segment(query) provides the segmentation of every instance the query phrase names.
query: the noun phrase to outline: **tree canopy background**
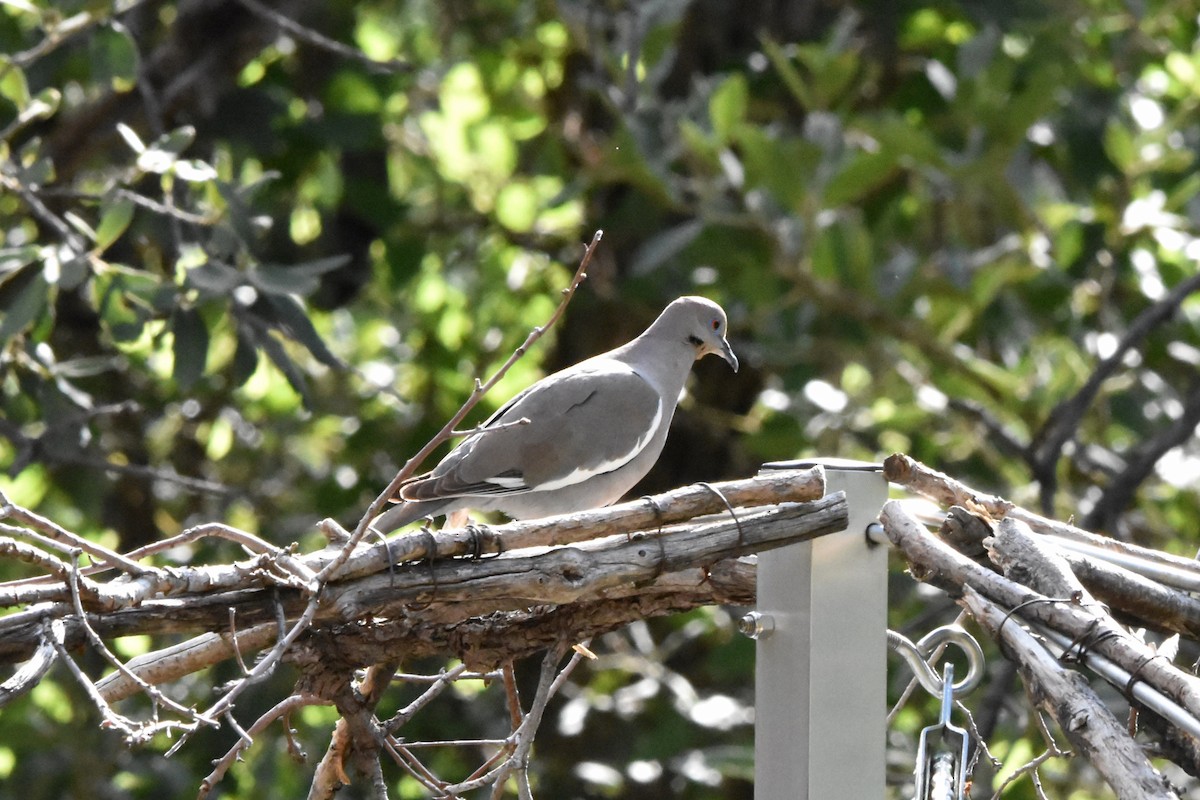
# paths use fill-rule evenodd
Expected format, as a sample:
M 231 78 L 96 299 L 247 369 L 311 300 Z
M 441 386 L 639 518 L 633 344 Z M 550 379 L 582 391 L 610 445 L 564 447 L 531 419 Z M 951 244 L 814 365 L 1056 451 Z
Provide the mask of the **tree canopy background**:
M 540 375 L 631 338 L 678 294 L 701 293 L 724 304 L 743 369 L 734 377 L 717 361 L 702 362 L 660 464 L 638 492 L 751 473 L 765 460 L 821 455 L 873 459 L 900 450 L 979 486 L 1109 534 L 1191 556 L 1200 544 L 1200 300 L 1169 293 L 1196 274 L 1200 217 L 1200 45 L 1195 2 L 749 2 L 354 2 L 207 0 L 96 2 L 7 0 L 0 10 L 0 489 L 63 525 L 125 551 L 200 521 L 222 520 L 281 544 L 314 538 L 313 523 L 327 515 L 351 524 L 401 465 L 551 310 L 594 229 L 606 231 L 590 275 L 563 321 L 484 400 L 474 421 Z M 543 729 L 535 756 L 543 796 L 750 797 L 753 644 L 733 636 L 728 610 L 712 609 L 607 636 Z M 227 740 L 200 736 L 168 761 L 158 745 L 127 751 L 63 675 L 0 714 L 0 797 L 187 797 Z M 263 745 L 221 785 L 229 797 L 298 796 L 308 780 L 280 748 Z M 1035 725 L 1000 701 L 1008 684 L 1001 678 L 986 721 L 996 755 L 1014 768 L 1044 747 Z M 949 603 L 924 599 L 897 573 L 892 625 L 916 631 L 954 616 Z M 500 712 L 487 695 L 458 694 L 444 731 Z M 1089 780 L 1079 763 L 1057 759 L 1041 775 L 1062 796 Z M 308 708 L 296 724 L 310 752 L 322 749 L 332 711 Z M 909 710 L 895 721 L 900 752 L 929 718 Z M 1004 796 L 1035 797 L 1027 779 Z M 398 796 L 421 796 L 397 776 Z M 127 656 L 151 643 L 120 641 Z

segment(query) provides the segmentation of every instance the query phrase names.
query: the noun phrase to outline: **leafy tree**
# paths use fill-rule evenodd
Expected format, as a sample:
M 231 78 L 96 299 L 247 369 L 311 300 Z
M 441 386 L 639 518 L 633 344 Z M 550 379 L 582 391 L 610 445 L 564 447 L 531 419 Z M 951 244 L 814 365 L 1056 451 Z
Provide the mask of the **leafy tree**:
M 628 339 L 677 294 L 705 293 L 730 310 L 735 348 L 746 366 L 734 378 L 703 362 L 659 466 L 638 492 L 751 473 L 761 461 L 823 454 L 871 459 L 900 450 L 978 486 L 1110 535 L 1189 556 L 1197 551 L 1200 307 L 1196 299 L 1200 54 L 1196 9 L 1187 2 L 913 3 L 486 3 L 133 0 L 112 3 L 9 0 L 0 9 L 0 486 L 12 500 L 119 552 L 146 544 L 216 519 L 281 545 L 318 546 L 317 519 L 355 520 L 395 473 L 553 308 L 593 229 L 606 236 L 569 315 L 483 399 L 474 421 L 537 376 Z M 733 637 L 727 608 L 645 623 L 596 643 L 600 665 L 580 668 L 539 741 L 540 790 L 548 796 L 748 797 L 752 644 Z M 188 796 L 229 742 L 206 732 L 168 761 L 158 743 L 130 751 L 101 730 L 87 700 L 57 671 L 0 719 L 0 796 Z M 236 768 L 222 788 L 232 795 L 298 795 L 308 782 L 279 746 Z M 1045 748 L 1035 724 L 996 703 L 979 713 L 982 730 L 1009 771 Z M 954 616 L 949 603 L 927 610 L 898 575 L 893 627 L 912 629 Z M 451 736 L 457 721 L 501 713 L 496 695 L 461 690 L 431 736 Z M 299 712 L 299 736 L 309 753 L 323 749 L 333 712 L 313 707 Z M 1078 763 L 1059 759 L 1039 773 L 1052 792 L 1090 784 Z M 204 540 L 188 558 L 237 558 L 236 545 Z M 234 674 L 230 665 L 186 688 L 197 696 Z M 933 712 L 900 714 L 896 730 L 911 736 Z M 252 719 L 273 703 L 267 689 L 243 700 Z M 163 644 L 127 638 L 114 645 L 127 657 Z M 730 715 L 705 716 L 702 699 L 728 699 Z M 21 579 L 28 570 L 3 562 L 0 579 Z M 417 786 L 397 776 L 398 796 L 415 796 Z M 1028 780 L 1005 796 L 1036 796 Z

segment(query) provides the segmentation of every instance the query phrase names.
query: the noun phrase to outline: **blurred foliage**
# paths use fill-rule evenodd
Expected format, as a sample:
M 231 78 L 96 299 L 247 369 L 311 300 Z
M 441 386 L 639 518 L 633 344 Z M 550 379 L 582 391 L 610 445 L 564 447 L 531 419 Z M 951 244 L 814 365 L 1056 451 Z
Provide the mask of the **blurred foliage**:
M 0 458 L 3 491 L 70 528 L 128 549 L 202 520 L 222 520 L 281 542 L 315 543 L 313 521 L 331 515 L 349 523 L 487 373 L 547 316 L 593 229 L 607 232 L 596 265 L 565 321 L 486 398 L 477 418 L 542 373 L 628 339 L 678 293 L 703 293 L 725 304 L 744 369 L 735 377 L 704 363 L 649 489 L 746 474 L 763 460 L 819 455 L 876 459 L 898 449 L 989 491 L 1154 546 L 1192 555 L 1200 542 L 1200 448 L 1194 438 L 1200 359 L 1200 299 L 1193 297 L 1141 339 L 1074 417 L 1062 447 L 1046 449 L 1046 421 L 1118 347 L 1134 319 L 1195 272 L 1200 218 L 1200 47 L 1194 2 L 794 2 L 357 2 L 177 0 L 7 0 L 0 8 Z M 732 638 L 726 612 L 714 609 L 610 635 L 549 717 L 536 751 L 538 790 L 544 797 L 750 797 L 753 644 Z M 188 797 L 229 736 L 201 736 L 169 761 L 158 746 L 130 751 L 96 727 L 96 715 L 65 674 L 58 674 L 0 717 L 0 797 Z M 276 738 L 263 740 L 221 786 L 227 797 L 300 796 L 308 780 Z M 456 738 L 464 721 L 486 732 L 504 715 L 492 691 L 455 697 L 418 735 Z M 996 756 L 1016 766 L 1044 748 L 1035 724 L 1006 705 L 989 724 Z M 954 612 L 895 575 L 893 626 L 919 634 Z M 1051 797 L 1089 790 L 1096 778 L 1076 762 L 1055 760 L 1040 773 Z M 309 754 L 323 750 L 330 713 L 311 709 L 296 723 Z M 237 708 L 249 720 L 287 690 L 287 674 Z M 935 713 L 898 716 L 897 758 Z M 410 778 L 394 775 L 396 797 L 421 796 Z M 180 688 L 198 698 L 217 674 Z M 1027 778 L 1004 797 L 1035 797 Z M 440 768 L 470 770 L 448 750 Z

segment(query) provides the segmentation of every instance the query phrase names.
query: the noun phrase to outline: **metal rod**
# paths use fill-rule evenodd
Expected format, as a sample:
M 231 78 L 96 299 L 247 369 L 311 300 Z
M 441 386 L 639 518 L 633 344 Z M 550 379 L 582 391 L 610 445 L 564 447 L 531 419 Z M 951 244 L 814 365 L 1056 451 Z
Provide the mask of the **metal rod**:
M 1129 687 L 1130 673 L 1106 657 L 1091 650 L 1078 654 L 1079 661 L 1115 687 L 1124 691 L 1128 688 L 1133 697 L 1181 729 L 1200 739 L 1200 722 L 1179 705 L 1143 681 L 1136 681 Z M 1057 658 L 1072 645 L 1068 637 L 1054 630 L 1035 625 L 1029 626 L 1058 648 Z

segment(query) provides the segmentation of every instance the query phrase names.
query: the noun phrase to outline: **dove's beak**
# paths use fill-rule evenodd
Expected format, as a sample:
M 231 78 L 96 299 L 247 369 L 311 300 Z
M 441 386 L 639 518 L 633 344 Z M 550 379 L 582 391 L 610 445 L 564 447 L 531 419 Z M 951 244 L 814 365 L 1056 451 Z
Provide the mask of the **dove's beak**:
M 720 342 L 720 347 L 717 352 L 731 367 L 736 374 L 739 368 L 739 361 L 737 357 L 734 353 L 728 341 L 722 338 Z

